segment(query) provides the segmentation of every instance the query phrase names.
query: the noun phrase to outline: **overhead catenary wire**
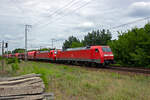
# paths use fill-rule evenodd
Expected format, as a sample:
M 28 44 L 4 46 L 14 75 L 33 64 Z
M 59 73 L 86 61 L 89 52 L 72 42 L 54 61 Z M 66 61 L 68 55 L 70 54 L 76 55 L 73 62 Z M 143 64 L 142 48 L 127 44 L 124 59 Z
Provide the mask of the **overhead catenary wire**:
M 110 31 L 114 33 L 112 34 L 116 35 L 114 37 L 118 38 L 118 32 L 122 32 L 122 30 L 120 31 L 114 31 L 114 30 L 119 28 L 122 27 L 122 28 L 126 26 L 131 25 L 135 23 L 143 21 L 148 20 L 150 19 L 150 16 L 149 16 L 147 17 L 146 17 L 132 21 L 128 22 L 127 23 L 116 26 L 109 28 Z
M 56 18 L 58 19 L 47 21 L 49 22 L 40 26 L 40 29 L 44 27 L 45 28 L 44 26 L 48 27 L 47 26 L 52 22 L 57 20 L 57 21 L 61 19 L 66 16 L 68 16 L 66 14 L 62 16 L 59 16 L 62 18 Z M 89 4 L 89 2 L 85 3 L 76 8 L 72 10 L 72 12 L 76 12 L 77 10 L 82 8 Z
M 130 25 L 140 21 L 146 20 L 150 19 L 150 15 L 149 17 L 147 17 L 133 21 L 123 24 L 113 27 L 110 29 L 114 29 L 126 26 L 126 25 Z
M 59 8 L 51 13 L 51 14 L 46 17 L 51 17 L 56 14 L 58 14 L 56 13 L 67 7 L 71 5 L 69 4 L 71 4 L 76 1 L 79 1 L 77 0 L 71 0 L 71 1 L 67 3 L 67 4 L 60 8 Z M 41 20 L 37 22 L 32 25 L 34 26 L 40 23 L 41 21 Z M 48 13 L 50 12 L 49 10 Z
M 134 20 L 134 21 L 130 21 L 130 22 L 113 27 L 107 29 L 110 30 L 111 32 L 113 32 L 113 35 L 114 33 L 117 33 L 116 31 L 113 30 L 121 27 L 124 27 L 128 25 L 131 25 L 138 22 L 137 22 L 144 21 L 144 20 L 148 20 L 149 23 L 150 16 L 149 17 L 141 18 L 142 19 Z M 79 35 L 75 37 L 82 37 L 83 38 L 84 36 L 87 36 L 85 34 Z M 117 37 L 118 36 L 118 34 L 115 34 L 115 37 Z M 118 32 L 119 32 L 119 31 Z
M 18 4 L 21 3 L 17 0 L 10 0 L 10 2 L 12 2 L 15 6 L 20 12 L 21 13 L 23 14 L 28 13 L 24 11 L 26 10 L 22 8 L 25 7 Z M 26 20 L 24 20 L 23 18 L 24 24 L 28 23 L 26 21 L 27 19 L 29 21 L 31 19 L 29 17 L 31 16 L 26 17 L 24 16 L 22 16 L 26 18 Z M 34 14 L 33 12 L 32 14 Z M 34 16 L 36 16 L 35 14 Z
M 22 7 L 19 6 L 16 0 L 9 0 L 14 3 L 17 9 L 20 10 L 21 13 L 24 13 L 24 9 L 23 11 Z
M 21 7 L 17 4 L 16 0 L 8 0 L 13 3 L 16 8 L 20 11 L 20 13 L 24 14 L 24 10 L 21 8 L 23 7 Z M 25 22 L 24 18 L 23 21 Z
M 81 5 L 81 7 L 80 6 L 74 10 L 74 11 L 83 7 L 83 6 L 85 6 L 86 4 L 85 5 Z M 78 4 L 78 2 L 72 3 L 73 0 L 71 0 L 71 2 L 70 3 L 72 3 L 71 5 L 73 5 L 73 4 Z M 63 9 L 64 10 L 70 8 L 70 7 L 65 7 L 65 9 Z M 62 12 L 62 11 L 59 11 L 59 12 Z M 54 15 L 55 13 L 53 13 Z M 71 6 L 72 7 L 72 6 Z M 66 15 L 65 16 L 66 16 Z M 64 41 L 64 40 L 63 41 Z
M 150 17 L 146 17 L 146 18 L 136 20 L 136 21 L 129 22 L 125 24 L 123 24 L 110 28 L 110 30 L 120 28 L 118 27 L 123 27 L 127 25 L 130 25 L 137 22 L 145 20 L 150 18 Z M 66 16 L 65 14 L 64 16 Z M 54 19 L 54 21 L 55 21 L 55 20 Z
M 52 17 L 53 15 L 56 15 L 56 17 L 55 18 L 62 17 L 62 18 L 67 15 L 66 15 L 61 16 L 59 13 L 61 13 L 63 11 L 65 12 L 65 10 L 69 9 L 75 6 L 82 6 L 82 3 L 85 3 L 85 1 L 82 2 L 78 2 L 78 0 L 74 0 L 77 1 L 77 2 L 72 3 L 72 4 L 66 7 L 65 7 L 65 9 L 64 8 L 62 8 L 61 9 L 57 11 L 57 15 L 56 15 L 56 12 L 48 17 Z M 42 27 L 49 24 L 51 21 L 55 21 L 56 19 L 52 19 L 50 21 L 48 21 L 48 23 L 44 24 L 41 25 L 41 23 L 39 23 L 39 27 Z M 38 27 L 37 25 L 35 26 L 35 24 L 34 24 L 34 28 L 37 28 Z M 58 15 L 59 14 L 59 15 Z M 36 26 L 37 26 L 37 27 Z
M 74 12 L 79 9 L 87 5 L 88 3 L 89 5 L 89 2 L 84 4 L 83 5 L 78 7 L 73 10 Z M 59 40 L 53 42 L 63 41 L 67 40 L 65 39 L 61 40 Z M 67 15 L 62 15 L 64 16 L 60 16 L 63 17 Z M 48 22 L 46 25 L 49 24 Z

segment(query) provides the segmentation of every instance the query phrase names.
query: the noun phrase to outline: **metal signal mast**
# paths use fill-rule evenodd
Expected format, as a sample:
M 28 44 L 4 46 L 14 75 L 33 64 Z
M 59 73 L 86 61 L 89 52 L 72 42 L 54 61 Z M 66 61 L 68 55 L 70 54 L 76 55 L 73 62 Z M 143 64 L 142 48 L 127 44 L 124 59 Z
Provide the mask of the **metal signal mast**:
M 29 28 L 32 28 L 32 25 L 27 25 L 26 23 L 25 28 L 25 61 L 27 61 L 27 55 L 28 57 L 27 52 L 27 34 L 29 30 Z

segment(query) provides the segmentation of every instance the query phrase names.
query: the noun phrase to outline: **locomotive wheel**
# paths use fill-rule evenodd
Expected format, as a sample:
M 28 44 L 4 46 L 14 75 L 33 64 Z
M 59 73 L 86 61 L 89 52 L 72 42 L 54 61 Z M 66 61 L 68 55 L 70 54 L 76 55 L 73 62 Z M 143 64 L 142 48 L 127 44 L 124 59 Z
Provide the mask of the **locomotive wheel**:
M 91 63 L 87 62 L 84 62 L 84 66 L 89 67 L 91 66 Z
M 98 67 L 98 64 L 96 63 L 91 63 L 91 66 L 94 67 Z

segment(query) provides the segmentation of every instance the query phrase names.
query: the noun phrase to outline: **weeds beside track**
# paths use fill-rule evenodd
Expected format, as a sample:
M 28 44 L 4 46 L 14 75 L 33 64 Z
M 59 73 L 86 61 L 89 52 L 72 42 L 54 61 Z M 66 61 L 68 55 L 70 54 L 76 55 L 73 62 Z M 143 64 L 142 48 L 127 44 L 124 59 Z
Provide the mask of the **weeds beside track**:
M 42 75 L 41 79 L 42 78 L 46 86 L 48 92 L 53 92 L 56 98 L 56 100 L 149 100 L 150 96 L 149 94 L 150 92 L 150 77 L 148 76 L 135 74 L 131 76 L 128 74 L 126 75 L 122 74 L 123 72 L 119 73 L 108 68 L 95 68 L 80 66 L 69 65 L 59 64 L 44 62 L 26 62 L 22 61 L 19 65 L 19 69 L 16 71 L 11 70 L 11 65 L 5 67 L 6 71 L 6 75 L 15 76 L 33 73 L 41 74 Z

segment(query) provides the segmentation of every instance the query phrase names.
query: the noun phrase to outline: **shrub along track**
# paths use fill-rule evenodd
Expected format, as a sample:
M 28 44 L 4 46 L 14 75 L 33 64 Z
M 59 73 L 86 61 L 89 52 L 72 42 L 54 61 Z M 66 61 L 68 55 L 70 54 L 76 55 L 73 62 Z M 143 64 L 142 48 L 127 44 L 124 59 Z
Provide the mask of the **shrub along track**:
M 141 68 L 133 67 L 125 67 L 111 66 L 104 66 L 106 67 L 100 66 L 91 66 L 76 64 L 70 64 L 64 63 L 66 64 L 62 63 L 64 64 L 60 63 L 56 63 L 48 61 L 41 61 L 39 62 L 48 63 L 52 63 L 58 65 L 67 65 L 71 67 L 75 67 L 82 68 L 92 71 L 100 71 L 113 72 L 121 74 L 134 75 L 139 75 L 150 76 L 150 69 L 146 68 L 145 68 L 139 67 Z M 40 61 L 35 61 L 38 62 Z

